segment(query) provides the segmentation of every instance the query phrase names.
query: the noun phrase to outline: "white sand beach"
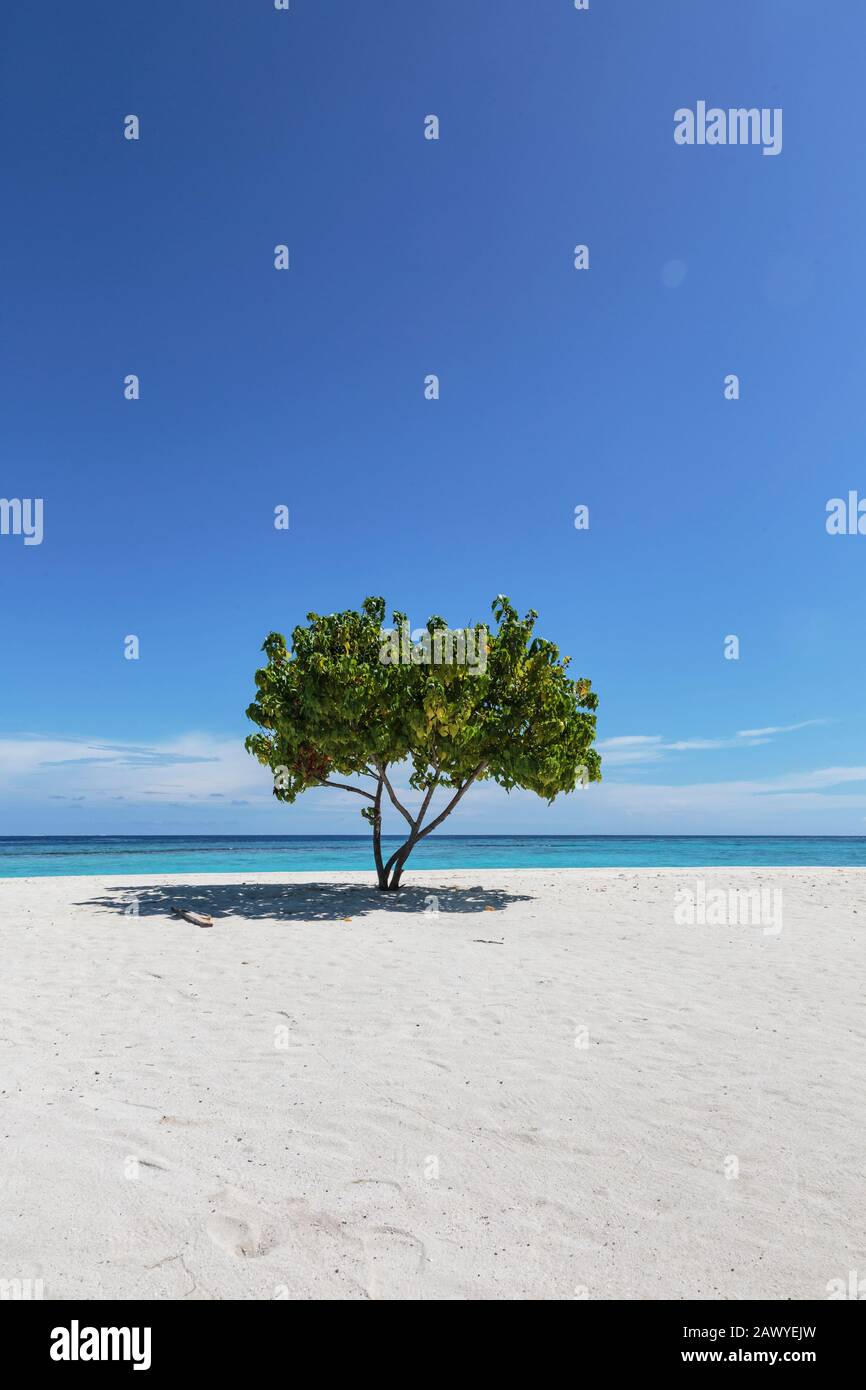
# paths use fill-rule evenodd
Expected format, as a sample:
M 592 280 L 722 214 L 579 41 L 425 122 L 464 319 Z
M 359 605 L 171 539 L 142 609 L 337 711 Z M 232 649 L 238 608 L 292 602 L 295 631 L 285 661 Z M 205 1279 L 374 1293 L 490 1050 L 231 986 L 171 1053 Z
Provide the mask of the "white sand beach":
M 2 958 L 2 1278 L 42 1279 L 45 1297 L 184 1299 L 362 1298 L 391 1299 L 827 1298 L 827 1282 L 866 1268 L 866 1078 L 863 1000 L 866 869 L 411 871 L 400 895 L 378 895 L 368 874 L 0 879 Z M 782 931 L 757 925 L 679 925 L 674 918 L 675 891 L 713 887 L 782 890 Z M 214 914 L 212 930 L 172 918 L 173 905 Z

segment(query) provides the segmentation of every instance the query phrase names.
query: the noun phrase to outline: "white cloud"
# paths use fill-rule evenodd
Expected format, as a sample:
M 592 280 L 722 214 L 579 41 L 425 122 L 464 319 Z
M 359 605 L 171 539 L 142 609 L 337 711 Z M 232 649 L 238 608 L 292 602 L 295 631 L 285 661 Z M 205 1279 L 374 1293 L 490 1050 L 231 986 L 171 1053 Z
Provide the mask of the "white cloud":
M 771 736 L 794 731 L 809 727 L 827 723 L 827 719 L 812 719 L 784 726 L 772 726 L 759 729 L 738 731 L 737 737 L 748 739 L 764 739 Z
M 660 735 L 649 736 L 629 735 L 598 741 L 596 747 L 603 759 L 604 765 L 621 766 L 641 763 L 656 762 L 661 758 L 663 751 L 662 739 Z
M 866 802 L 866 766 L 826 768 L 762 779 L 675 784 L 607 780 L 557 800 L 549 809 L 527 792 L 512 791 L 507 802 L 499 789 L 486 783 L 464 802 L 447 829 L 460 834 L 494 829 L 507 833 L 681 835 L 862 834 Z
M 121 795 L 128 800 L 154 796 L 195 801 L 220 796 L 247 795 L 262 787 L 262 770 L 245 751 L 240 739 L 193 734 L 151 745 L 111 743 L 96 739 L 26 735 L 0 739 L 0 795 L 38 799 L 75 797 L 106 801 Z
M 332 789 L 313 790 L 289 808 L 273 800 L 268 772 L 246 754 L 240 736 L 187 735 L 146 745 L 32 735 L 0 739 L 0 834 L 100 833 L 321 833 L 366 833 L 357 795 Z M 613 766 L 613 777 L 548 805 L 532 794 L 516 791 L 508 795 L 490 782 L 473 788 L 443 827 L 444 833 L 677 834 L 861 833 L 866 812 L 866 765 L 833 766 L 757 779 L 689 783 L 616 781 L 617 758 L 646 764 L 646 774 L 658 773 L 651 763 L 669 749 L 660 736 L 635 735 L 606 740 L 602 745 L 605 770 Z M 405 768 L 393 780 L 405 805 L 412 808 L 421 796 L 405 787 Z M 386 831 L 399 832 L 405 824 L 388 806 Z M 443 806 L 447 793 L 438 793 L 434 812 Z
M 28 733 L 0 738 L 0 834 L 83 833 L 218 833 L 233 826 L 235 833 L 367 833 L 358 811 L 367 804 L 353 793 L 332 788 L 312 789 L 290 807 L 274 800 L 270 773 L 244 750 L 243 737 L 194 733 L 148 744 L 114 742 L 97 738 L 48 736 Z M 404 787 L 399 796 L 408 809 L 421 802 L 422 795 Z M 386 817 L 395 830 L 406 824 L 387 806 Z
M 698 737 L 679 740 L 664 740 L 661 735 L 626 735 L 600 740 L 596 746 L 606 766 L 625 766 L 659 761 L 669 752 L 709 751 L 759 746 L 770 742 L 773 736 L 829 722 L 823 719 L 813 719 L 789 725 L 739 731 L 734 735 L 704 738 Z

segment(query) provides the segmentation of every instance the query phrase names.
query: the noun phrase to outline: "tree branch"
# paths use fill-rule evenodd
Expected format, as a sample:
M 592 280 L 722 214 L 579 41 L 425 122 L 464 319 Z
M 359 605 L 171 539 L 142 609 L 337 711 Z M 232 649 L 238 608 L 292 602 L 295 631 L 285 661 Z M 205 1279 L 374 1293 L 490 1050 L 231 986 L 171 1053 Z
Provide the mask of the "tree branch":
M 395 807 L 403 816 L 410 826 L 414 828 L 414 822 L 410 814 L 397 799 L 383 766 L 379 769 L 390 799 Z
M 439 769 L 438 765 L 434 769 L 434 778 L 429 787 L 417 817 L 413 823 L 413 829 L 417 829 L 421 824 L 425 815 L 435 790 L 438 785 L 438 775 Z
M 406 841 L 394 853 L 385 866 L 385 875 L 388 875 L 396 863 L 402 866 L 417 842 L 433 831 L 451 812 L 471 785 L 485 769 L 488 764 L 482 763 L 477 767 L 440 814 L 422 832 L 417 830 L 417 822 L 413 823 L 412 832 Z M 424 810 L 428 804 L 434 787 L 428 790 Z
M 372 801 L 375 803 L 376 799 L 374 795 L 362 789 L 346 784 L 337 783 L 330 781 L 324 780 L 313 785 L 327 786 L 352 792 Z
M 415 837 L 416 841 L 423 838 L 434 830 L 451 813 L 470 786 L 486 768 L 486 763 L 481 763 L 458 790 L 456 794 L 440 814 L 429 825 Z

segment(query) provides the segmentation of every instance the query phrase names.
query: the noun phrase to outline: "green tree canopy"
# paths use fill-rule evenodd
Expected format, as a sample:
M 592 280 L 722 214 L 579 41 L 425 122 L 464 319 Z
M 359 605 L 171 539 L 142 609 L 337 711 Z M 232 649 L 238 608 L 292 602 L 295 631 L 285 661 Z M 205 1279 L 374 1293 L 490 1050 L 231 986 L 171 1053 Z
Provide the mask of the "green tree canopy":
M 274 796 L 287 803 L 312 786 L 338 786 L 368 800 L 361 813 L 371 825 L 379 888 L 396 889 L 411 849 L 445 820 L 473 783 L 491 779 L 507 790 L 524 787 L 549 801 L 601 776 L 600 758 L 594 747 L 597 698 L 586 678 L 571 679 L 555 644 L 533 635 L 537 614 L 531 610 L 521 619 L 507 598 L 500 596 L 491 604 L 497 627 L 479 623 L 451 642 L 443 619 L 431 617 L 418 641 L 410 642 L 405 614 L 393 612 L 395 637 L 384 634 L 385 600 L 367 597 L 360 609 L 324 616 L 309 612 L 306 625 L 294 628 L 290 653 L 283 636 L 272 632 L 263 645 L 268 664 L 256 673 L 257 695 L 246 714 L 262 731 L 248 736 L 245 748 L 274 773 Z M 386 795 L 408 824 L 407 840 L 384 862 L 381 843 L 382 805 Z M 394 767 L 407 762 L 411 765 L 410 786 L 423 797 L 414 812 L 401 805 L 391 781 Z M 427 821 L 433 795 L 439 787 L 452 793 L 443 810 Z M 334 778 L 359 778 L 357 786 Z

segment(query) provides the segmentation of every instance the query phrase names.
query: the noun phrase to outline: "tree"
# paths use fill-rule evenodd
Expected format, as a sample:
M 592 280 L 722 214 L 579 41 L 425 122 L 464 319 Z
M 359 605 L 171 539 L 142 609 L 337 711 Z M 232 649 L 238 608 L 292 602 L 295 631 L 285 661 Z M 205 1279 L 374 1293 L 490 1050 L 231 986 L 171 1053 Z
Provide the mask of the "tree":
M 282 635 L 271 632 L 263 646 L 268 664 L 256 673 L 257 695 L 246 714 L 262 730 L 247 737 L 245 748 L 274 773 L 274 796 L 288 804 L 309 787 L 334 786 L 368 800 L 361 813 L 371 825 L 379 889 L 398 889 L 405 863 L 416 844 L 440 826 L 474 783 L 490 779 L 506 789 L 525 788 L 552 802 L 556 795 L 601 778 L 601 760 L 594 747 L 597 699 L 589 680 L 568 678 L 569 658 L 561 658 L 555 644 L 532 635 L 537 615 L 532 609 L 522 620 L 507 598 L 499 596 L 491 606 L 498 628 L 483 624 L 452 633 L 440 617 L 431 617 L 415 642 L 410 640 L 405 614 L 393 613 L 394 629 L 383 633 L 384 599 L 366 598 L 360 611 L 349 610 L 326 616 L 308 613 L 308 625 L 293 629 L 291 654 Z M 407 823 L 408 835 L 386 862 L 381 842 L 383 796 L 387 798 Z M 401 803 L 392 784 L 393 768 L 405 762 L 411 763 L 410 786 L 423 797 L 415 814 Z M 441 788 L 452 793 L 443 810 L 425 824 L 435 791 Z M 362 786 L 334 780 L 335 776 L 359 778 Z

